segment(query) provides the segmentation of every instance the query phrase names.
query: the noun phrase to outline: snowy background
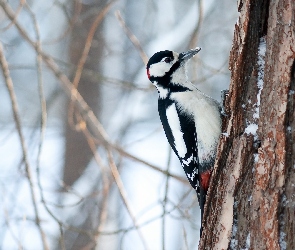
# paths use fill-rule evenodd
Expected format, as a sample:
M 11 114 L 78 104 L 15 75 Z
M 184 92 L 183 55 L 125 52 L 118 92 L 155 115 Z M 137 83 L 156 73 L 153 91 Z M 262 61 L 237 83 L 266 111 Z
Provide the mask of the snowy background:
M 38 85 L 39 74 L 37 68 L 35 51 L 17 30 L 0 6 L 0 38 L 9 67 L 17 99 L 22 130 L 27 150 L 28 161 L 32 175 L 28 178 L 19 137 L 15 124 L 10 97 L 2 75 L 0 81 L 0 189 L 1 196 L 0 217 L 0 249 L 44 249 L 40 230 L 44 232 L 49 249 L 180 249 L 197 249 L 199 236 L 200 216 L 196 194 L 188 184 L 154 169 L 151 165 L 185 179 L 185 175 L 174 153 L 170 151 L 157 112 L 157 92 L 147 79 L 145 67 L 138 50 L 129 40 L 115 15 L 118 9 L 131 32 L 137 37 L 148 58 L 158 51 L 167 49 L 181 52 L 197 46 L 203 48 L 196 59 L 190 63 L 190 79 L 200 90 L 220 101 L 220 90 L 227 88 L 229 83 L 228 59 L 234 27 L 237 18 L 236 1 L 231 0 L 219 1 L 182 1 L 118 0 L 109 10 L 99 28 L 98 37 L 104 41 L 94 40 L 91 47 L 99 47 L 101 52 L 93 67 L 85 68 L 83 72 L 96 78 L 99 93 L 93 93 L 94 98 L 98 99 L 96 113 L 112 142 L 137 159 L 132 159 L 123 153 L 111 148 L 116 166 L 120 174 L 126 198 L 124 203 L 110 170 L 110 161 L 104 145 L 96 143 L 96 157 L 90 157 L 83 171 L 79 172 L 74 182 L 69 185 L 65 180 L 66 171 L 76 172 L 75 168 L 65 171 L 68 112 L 68 98 L 59 81 L 43 63 L 42 77 L 47 107 L 47 120 L 44 140 L 40 134 L 41 109 Z M 106 1 L 31 0 L 26 2 L 13 0 L 8 3 L 17 15 L 17 21 L 32 39 L 36 41 L 35 18 L 40 33 L 42 49 L 52 57 L 69 79 L 73 79 L 76 64 L 73 60 L 74 25 L 81 25 L 88 17 L 95 16 L 104 8 Z M 36 223 L 36 211 L 33 205 L 31 193 L 34 189 L 40 223 Z M 192 40 L 195 29 L 198 27 L 196 45 Z M 136 227 L 129 214 L 135 215 Z M 83 29 L 88 32 L 90 24 Z M 40 141 L 41 152 L 39 157 Z

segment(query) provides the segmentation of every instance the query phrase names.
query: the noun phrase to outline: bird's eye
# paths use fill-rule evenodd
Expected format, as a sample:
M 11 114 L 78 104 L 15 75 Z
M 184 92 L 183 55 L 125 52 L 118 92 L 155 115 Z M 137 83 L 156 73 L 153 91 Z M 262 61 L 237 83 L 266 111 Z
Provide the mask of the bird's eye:
M 172 60 L 170 57 L 166 57 L 164 60 L 166 63 L 170 63 Z

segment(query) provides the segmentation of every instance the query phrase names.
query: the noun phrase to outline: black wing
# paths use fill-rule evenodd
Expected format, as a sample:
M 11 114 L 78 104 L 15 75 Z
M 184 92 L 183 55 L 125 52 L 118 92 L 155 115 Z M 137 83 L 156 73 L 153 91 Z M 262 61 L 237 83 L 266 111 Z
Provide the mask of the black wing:
M 184 170 L 189 181 L 191 185 L 197 192 L 199 198 L 200 191 L 199 184 L 200 183 L 199 176 L 199 165 L 198 160 L 197 141 L 197 137 L 194 120 L 193 116 L 186 115 L 180 111 L 179 107 L 176 106 L 178 117 L 180 121 L 181 131 L 183 133 L 183 137 L 185 144 L 186 148 L 186 152 L 185 156 L 180 156 L 175 146 L 175 141 L 171 127 L 168 120 L 166 112 L 168 107 L 174 103 L 168 99 L 159 99 L 158 106 L 159 115 L 163 126 L 165 131 L 166 136 L 170 145 L 175 153 L 178 157 Z
M 203 176 L 204 173 L 200 173 L 200 166 L 198 158 L 198 152 L 197 135 L 195 125 L 195 121 L 193 116 L 187 115 L 183 112 L 182 113 L 180 109 L 176 104 L 176 109 L 177 113 L 180 123 L 181 130 L 185 144 L 186 148 L 186 153 L 184 157 L 181 157 L 178 152 L 175 145 L 175 141 L 171 127 L 168 120 L 166 111 L 169 106 L 174 104 L 171 100 L 167 99 L 159 99 L 158 106 L 159 115 L 167 138 L 170 145 L 175 153 L 178 157 L 189 181 L 192 187 L 196 190 L 200 208 L 201 212 L 201 224 L 202 221 L 207 192 L 207 188 L 201 186 L 203 179 L 200 178 L 208 175 L 206 174 Z M 201 227 L 201 235 L 202 233 L 202 225 Z M 210 171 L 209 177 L 211 173 Z

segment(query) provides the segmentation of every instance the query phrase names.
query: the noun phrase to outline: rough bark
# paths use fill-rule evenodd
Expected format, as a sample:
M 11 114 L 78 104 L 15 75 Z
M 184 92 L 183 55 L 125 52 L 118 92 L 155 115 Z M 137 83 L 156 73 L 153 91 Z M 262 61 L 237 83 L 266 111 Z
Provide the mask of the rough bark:
M 203 225 L 204 229 L 199 248 L 205 249 L 294 249 L 295 240 L 294 211 L 295 207 L 294 186 L 295 177 L 294 160 L 295 156 L 294 135 L 294 94 L 295 84 L 294 80 L 295 36 L 295 2 L 291 0 L 246 0 L 238 2 L 239 19 L 236 25 L 230 59 L 231 80 L 229 94 L 226 103 L 226 110 L 228 115 L 225 119 L 223 129 L 226 134 L 220 140 L 217 157 L 206 204 Z M 266 52 L 264 58 L 258 58 L 259 45 L 266 40 Z M 263 88 L 259 88 L 259 77 L 261 77 L 261 66 L 258 61 L 263 59 L 264 63 Z M 258 125 L 257 133 L 247 133 L 250 124 Z

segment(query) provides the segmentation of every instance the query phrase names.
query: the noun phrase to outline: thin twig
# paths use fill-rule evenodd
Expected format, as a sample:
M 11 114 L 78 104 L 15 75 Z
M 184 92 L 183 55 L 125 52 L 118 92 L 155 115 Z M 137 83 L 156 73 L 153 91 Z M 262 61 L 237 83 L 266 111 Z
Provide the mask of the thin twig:
M 184 225 L 183 227 L 183 233 L 184 241 L 186 249 L 187 250 L 189 250 L 188 242 L 187 238 L 187 234 Z
M 96 149 L 95 138 L 92 137 L 89 131 L 85 128 L 83 132 L 86 138 L 95 160 L 97 164 L 100 168 L 101 170 L 102 180 L 103 192 L 102 197 L 102 201 L 100 201 L 101 207 L 100 205 L 100 210 L 98 218 L 99 225 L 96 233 L 93 238 L 93 239 L 97 245 L 97 243 L 99 238 L 101 234 L 100 233 L 103 229 L 106 223 L 108 212 L 107 208 L 108 202 L 108 195 L 110 191 L 111 184 L 112 184 L 108 177 L 107 169 L 106 168 L 102 162 L 102 160 L 98 153 Z M 92 242 L 91 242 L 85 246 L 82 250 L 92 249 L 96 245 Z
M 23 250 L 23 247 L 21 241 L 15 234 L 11 227 L 10 222 L 10 218 L 7 210 L 4 204 L 3 205 L 4 220 L 6 225 L 6 226 L 11 235 L 12 239 L 17 243 L 18 247 L 19 250 Z M 4 233 L 3 230 L 2 233 Z
M 163 210 L 162 227 L 162 249 L 164 250 L 166 249 L 165 238 L 165 234 L 166 216 L 165 217 L 167 201 L 168 196 L 169 182 L 169 177 L 167 174 L 166 179 L 165 188 L 165 192 L 163 202 Z M 169 145 L 168 156 L 167 167 L 167 171 L 168 173 L 170 168 L 171 162 L 171 155 L 172 151 L 170 146 Z
M 115 2 L 116 1 L 111 1 L 100 11 L 95 19 L 92 24 L 89 31 L 86 39 L 84 48 L 81 56 L 77 66 L 75 75 L 73 80 L 72 83 L 75 88 L 78 88 L 79 81 L 80 81 L 83 69 L 90 50 L 95 33 L 98 27 L 106 15 L 109 11 L 111 7 Z M 74 112 L 74 103 L 71 99 L 70 105 L 69 103 L 68 118 L 69 124 L 73 127 L 75 127 L 74 124 L 73 116 Z
M 28 4 L 26 2 L 26 7 L 32 18 L 34 25 L 36 36 L 36 50 L 37 56 L 36 60 L 37 66 L 38 84 L 38 88 L 41 110 L 41 117 L 40 138 L 38 148 L 36 172 L 37 176 L 37 182 L 40 193 L 41 201 L 49 215 L 58 223 L 60 232 L 61 233 L 60 237 L 60 241 L 61 249 L 65 250 L 65 244 L 62 225 L 57 219 L 53 212 L 49 208 L 46 203 L 42 186 L 41 181 L 40 171 L 41 153 L 45 135 L 47 119 L 47 112 L 46 101 L 44 93 L 42 69 L 41 42 L 39 27 L 35 15 Z
M 198 16 L 198 21 L 196 26 L 192 35 L 192 37 L 189 44 L 189 48 L 195 48 L 197 45 L 197 43 L 199 35 L 200 29 L 202 25 L 204 17 L 203 12 L 203 0 L 197 0 L 198 4 L 198 11 L 199 9 Z
M 108 145 L 117 151 L 117 152 L 126 157 L 133 160 L 143 164 L 151 168 L 156 171 L 160 172 L 163 174 L 167 176 L 169 176 L 179 181 L 188 186 L 190 185 L 186 179 L 180 176 L 173 174 L 154 165 L 149 163 L 148 162 L 137 157 L 129 153 L 120 147 L 120 146 L 112 144 L 110 144 Z
M 7 30 L 13 26 L 15 22 L 23 7 L 26 3 L 26 0 L 20 0 L 19 6 L 17 8 L 17 10 L 16 10 L 14 19 L 12 20 L 11 21 L 7 26 L 3 28 L 4 31 Z
M 112 148 L 122 155 L 136 161 L 141 163 L 157 171 L 170 176 L 183 183 L 189 185 L 187 180 L 184 178 L 170 173 L 156 166 L 134 156 L 127 152 L 119 146 L 115 144 L 111 143 L 108 135 L 99 121 L 93 112 L 78 91 L 72 85 L 72 84 L 65 74 L 61 71 L 58 66 L 53 59 L 53 58 L 48 55 L 42 51 L 38 52 L 42 56 L 43 60 L 49 69 L 53 70 L 52 71 L 61 83 L 67 95 L 71 96 L 80 112 L 94 134 L 100 141 L 105 147 Z M 26 41 L 37 51 L 36 44 L 28 35 L 24 29 L 17 20 L 15 26 Z M 0 5 L 10 20 L 14 18 L 14 13 L 10 6 L 4 0 L 0 0 Z
M 148 249 L 148 247 L 141 231 L 140 227 L 139 227 L 135 216 L 129 204 L 126 192 L 122 181 L 120 175 L 113 158 L 112 154 L 110 150 L 108 150 L 108 158 L 110 167 L 114 178 L 120 193 L 121 197 L 128 212 L 136 229 L 143 244 L 144 248 L 144 249 Z
M 200 29 L 203 21 L 203 1 L 201 0 L 197 0 L 198 4 L 198 11 L 199 9 L 198 17 L 198 21 L 196 26 L 192 35 L 192 37 L 189 44 L 189 48 L 195 48 L 197 45 Z M 197 71 L 195 70 L 193 70 L 192 72 L 192 76 L 195 80 L 197 76 Z M 198 58 L 197 56 L 193 58 L 194 66 L 196 66 L 198 62 Z M 198 79 L 198 83 L 200 82 Z
M 115 15 L 119 22 L 125 33 L 136 49 L 139 53 L 140 56 L 142 60 L 145 65 L 148 63 L 148 57 L 144 51 L 138 39 L 137 38 L 131 31 L 126 24 L 121 15 L 119 10 L 118 9 L 115 13 Z
M 101 83 L 109 87 L 109 83 L 115 86 L 116 86 L 120 87 L 124 89 L 148 92 L 150 91 L 154 91 L 154 86 L 151 84 L 146 87 L 140 87 L 141 84 L 136 84 L 129 81 L 122 80 L 102 75 L 98 72 L 90 69 L 84 68 L 82 73 L 86 76 L 90 77 L 95 80 L 102 80 Z M 10 70 L 23 70 L 27 69 L 30 70 L 34 70 L 34 66 L 32 65 L 18 64 L 10 64 Z M 67 62 L 67 63 L 58 59 L 53 57 L 54 60 L 58 63 L 66 67 L 67 67 L 76 68 L 74 67 L 76 66 L 71 63 Z M 44 44 L 44 42 L 41 43 Z
M 106 15 L 109 11 L 111 7 L 115 2 L 116 1 L 111 1 L 100 11 L 95 19 L 92 24 L 88 33 L 83 51 L 79 61 L 77 67 L 74 79 L 73 79 L 72 83 L 77 89 L 80 80 L 85 63 L 90 50 L 93 39 L 93 38 L 98 27 Z
M 25 165 L 25 169 L 29 183 L 31 196 L 35 214 L 36 219 L 36 223 L 40 233 L 43 245 L 43 249 L 49 250 L 47 241 L 46 236 L 42 228 L 40 219 L 39 212 L 37 205 L 37 201 L 35 192 L 35 188 L 32 177 L 32 171 L 28 159 L 27 147 L 25 141 L 22 130 L 20 118 L 18 109 L 17 100 L 14 90 L 13 83 L 12 79 L 11 79 L 9 70 L 8 63 L 4 55 L 3 47 L 0 41 L 0 62 L 6 86 L 8 90 L 10 96 L 12 107 L 15 122 L 20 141 L 23 155 L 23 160 Z
M 124 228 L 113 231 L 109 231 L 101 232 L 100 233 L 104 235 L 114 235 L 120 233 L 126 233 L 128 232 L 137 229 L 133 226 L 124 229 Z M 143 227 L 163 217 L 163 214 L 156 216 L 140 224 L 139 227 Z M 173 203 L 173 207 L 168 211 L 166 209 L 165 215 L 171 214 L 174 210 L 179 210 L 179 204 L 174 204 Z M 179 201 L 180 204 L 187 196 L 188 196 L 191 191 L 190 189 L 188 192 L 183 195 L 183 196 Z
M 43 44 L 48 45 L 48 44 L 52 44 L 56 43 L 66 37 L 69 32 L 71 32 L 74 26 L 78 19 L 78 17 L 80 13 L 82 8 L 82 4 L 80 0 L 74 0 L 75 3 L 72 5 L 74 5 L 74 9 L 73 14 L 74 12 L 73 16 L 71 13 L 71 17 L 68 23 L 69 23 L 68 27 L 66 28 L 65 29 L 63 33 L 58 37 L 51 40 L 43 41 Z M 63 9 L 66 17 L 67 16 L 68 16 L 64 6 L 64 4 L 60 4 L 62 3 L 59 4 L 63 7 L 60 9 Z

